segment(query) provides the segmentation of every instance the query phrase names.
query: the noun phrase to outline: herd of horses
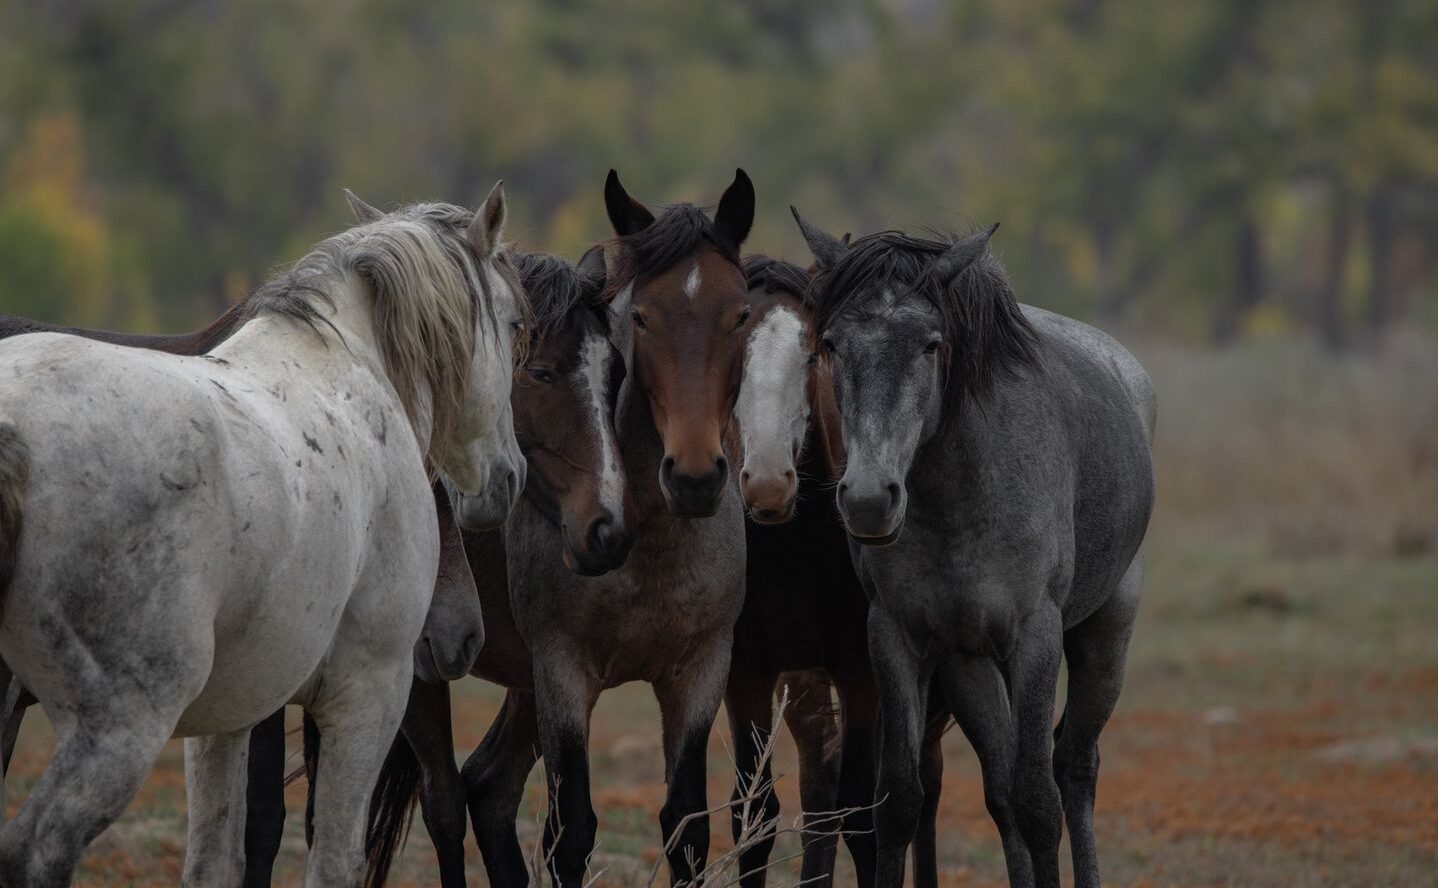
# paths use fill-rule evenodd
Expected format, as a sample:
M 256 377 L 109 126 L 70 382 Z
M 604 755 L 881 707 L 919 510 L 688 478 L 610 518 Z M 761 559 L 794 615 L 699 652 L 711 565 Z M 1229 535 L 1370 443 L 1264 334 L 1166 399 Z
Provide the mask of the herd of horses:
M 184 884 L 268 886 L 282 831 L 286 703 L 305 707 L 307 886 L 382 885 L 418 799 L 446 888 L 464 886 L 463 841 L 472 826 L 492 885 L 528 885 L 531 872 L 515 828 L 527 775 L 542 757 L 550 789 L 543 858 L 556 885 L 583 885 L 596 834 L 587 749 L 590 714 L 601 691 L 631 681 L 649 682 L 660 705 L 667 796 L 659 817 L 672 881 L 703 881 L 709 841 L 705 746 L 722 700 L 732 729 L 738 796 L 759 785 L 764 817 L 778 818 L 765 752 L 780 683 L 792 690 L 785 716 L 798 748 L 804 817 L 803 884 L 830 884 L 841 836 L 860 885 L 899 888 L 912 846 L 915 885 L 935 885 L 941 735 L 953 718 L 974 747 L 1012 885 L 1058 886 L 1065 821 L 1078 886 L 1100 883 L 1092 824 L 1100 733 L 1118 698 L 1141 583 L 1142 545 L 1153 501 L 1154 390 L 1139 363 L 1111 338 L 1079 322 L 1018 303 L 985 232 L 927 239 L 890 231 L 840 240 L 794 214 L 815 261 L 808 267 L 742 252 L 755 212 L 755 188 L 741 169 L 712 214 L 686 203 L 651 212 L 610 173 L 603 196 L 615 236 L 572 263 L 503 244 L 506 204 L 498 185 L 477 212 L 434 202 L 383 212 L 348 194 L 359 225 L 329 239 L 198 334 L 137 337 L 0 317 L 0 650 L 5 766 L 26 706 L 38 700 L 55 726 L 56 754 L 12 821 L 0 823 L 0 887 L 68 886 L 86 845 L 126 808 L 170 736 L 184 736 L 189 832 Z M 478 748 L 457 767 L 447 683 L 468 673 L 505 687 L 503 707 Z M 741 885 L 765 884 L 771 832 L 741 849 Z M 1063 715 L 1052 717 L 1061 663 L 1069 670 Z

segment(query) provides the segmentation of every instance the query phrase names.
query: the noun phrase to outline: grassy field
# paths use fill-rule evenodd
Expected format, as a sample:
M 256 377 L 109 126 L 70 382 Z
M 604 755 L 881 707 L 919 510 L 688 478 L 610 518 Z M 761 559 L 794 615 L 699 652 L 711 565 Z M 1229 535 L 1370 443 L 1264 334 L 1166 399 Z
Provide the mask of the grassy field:
M 1330 359 L 1296 343 L 1256 343 L 1220 355 L 1138 346 L 1160 389 L 1160 506 L 1151 532 L 1145 600 L 1131 655 L 1125 695 L 1104 737 L 1097 824 L 1105 878 L 1114 885 L 1261 886 L 1433 885 L 1438 867 L 1438 487 L 1438 347 L 1403 340 L 1380 358 Z M 595 715 L 592 743 L 602 885 L 647 883 L 659 848 L 657 815 L 663 796 L 657 708 L 645 686 L 626 686 L 604 696 Z M 172 742 L 139 799 L 92 847 L 82 868 L 81 885 L 175 885 L 185 844 L 181 750 Z M 939 842 L 944 884 L 984 886 L 1004 883 L 998 837 L 984 810 L 976 764 L 960 734 L 945 737 L 947 763 Z M 498 706 L 499 690 L 470 679 L 456 686 L 457 741 L 465 753 L 477 743 Z M 53 743 L 42 718 L 27 724 L 8 786 L 12 811 L 43 767 Z M 393 883 L 436 885 L 432 853 L 418 821 Z M 298 817 L 291 815 L 276 884 L 301 885 L 304 849 Z M 710 800 L 726 799 L 732 783 L 722 718 L 710 746 Z M 783 738 L 778 752 L 785 819 L 799 810 L 792 749 Z M 536 769 L 520 825 L 525 843 L 536 840 L 543 789 Z M 471 884 L 485 884 L 477 850 L 470 839 Z M 715 846 L 728 845 L 728 820 L 715 817 Z M 792 884 L 798 872 L 784 867 L 770 883 Z M 291 812 L 302 809 L 301 789 L 291 787 Z

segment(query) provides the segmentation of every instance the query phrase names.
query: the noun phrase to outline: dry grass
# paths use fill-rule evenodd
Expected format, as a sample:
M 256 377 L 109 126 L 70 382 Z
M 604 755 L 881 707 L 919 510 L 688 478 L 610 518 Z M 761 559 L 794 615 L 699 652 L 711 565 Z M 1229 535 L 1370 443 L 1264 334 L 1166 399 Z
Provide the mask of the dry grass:
M 1220 355 L 1137 341 L 1135 351 L 1152 371 L 1162 398 L 1158 455 L 1160 504 L 1152 532 L 1144 603 L 1133 645 L 1124 698 L 1105 736 L 1096 825 L 1107 883 L 1122 886 L 1431 886 L 1438 853 L 1438 548 L 1438 346 L 1410 337 L 1380 358 L 1357 356 L 1334 360 L 1298 342 L 1251 343 Z M 593 796 L 601 823 L 593 865 L 597 886 L 642 886 L 663 870 L 658 823 L 664 792 L 657 707 L 647 689 L 633 684 L 604 695 L 592 721 Z M 172 746 L 135 804 L 90 850 L 79 885 L 176 885 L 184 840 L 181 758 Z M 949 732 L 939 840 L 942 885 L 1003 885 L 1002 850 L 984 808 L 977 766 L 959 732 Z M 501 694 L 481 682 L 456 685 L 456 739 L 462 755 L 475 745 L 497 710 Z M 36 719 L 24 735 L 8 798 L 22 798 L 49 754 L 46 727 Z M 396 864 L 394 885 L 437 885 L 437 870 L 421 826 Z M 300 885 L 303 861 L 296 786 L 276 884 Z M 710 747 L 709 798 L 728 798 L 734 781 L 720 722 Z M 535 769 L 520 820 L 521 840 L 534 848 L 546 802 L 541 769 Z M 713 812 L 711 861 L 717 864 L 731 851 L 728 805 Z M 793 776 L 776 781 L 786 823 L 800 810 Z M 795 773 L 793 746 L 782 739 L 772 749 L 777 774 Z M 799 851 L 798 836 L 780 829 L 773 859 L 787 859 Z M 471 885 L 486 884 L 473 840 L 467 848 Z M 797 863 L 777 862 L 771 885 L 796 881 Z M 841 848 L 837 884 L 852 884 L 852 870 Z

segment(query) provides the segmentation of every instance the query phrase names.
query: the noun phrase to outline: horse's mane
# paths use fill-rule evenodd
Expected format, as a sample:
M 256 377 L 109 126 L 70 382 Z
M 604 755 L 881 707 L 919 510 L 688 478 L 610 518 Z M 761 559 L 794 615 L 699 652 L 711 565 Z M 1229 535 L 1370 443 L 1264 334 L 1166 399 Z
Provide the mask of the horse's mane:
M 746 284 L 749 290 L 762 289 L 767 295 L 784 290 L 801 299 L 806 298 L 812 279 L 810 275 L 805 269 L 783 260 L 759 254 L 752 254 L 743 258 L 742 266 L 746 279 Z
M 421 391 L 427 387 L 432 397 L 433 442 L 444 442 L 464 401 L 476 342 L 476 317 L 489 333 L 496 333 L 495 297 L 465 234 L 474 212 L 454 205 L 421 202 L 326 239 L 292 267 L 269 280 L 245 302 L 245 319 L 267 314 L 291 317 L 319 331 L 322 324 L 334 328 L 320 312 L 320 305 L 332 304 L 334 291 L 351 271 L 371 286 L 374 299 L 374 330 L 385 369 L 412 424 L 418 421 Z M 522 307 L 527 305 L 517 275 L 504 250 L 498 250 L 492 265 Z
M 890 287 L 899 298 L 918 296 L 927 300 L 941 312 L 949 389 L 981 400 L 991 392 L 996 379 L 1038 362 L 1035 333 L 1018 305 L 1002 263 L 987 250 L 944 287 L 932 274 L 933 261 L 952 246 L 958 237 L 918 238 L 896 231 L 884 231 L 859 238 L 829 269 L 822 271 L 809 291 L 814 306 L 816 335 L 820 335 L 842 314 L 874 296 L 879 287 Z
M 601 278 L 588 276 L 563 259 L 546 253 L 530 253 L 517 256 L 517 265 L 520 279 L 529 298 L 534 316 L 534 337 L 537 342 L 562 327 L 573 311 L 582 306 L 601 307 L 600 296 L 605 284 Z M 608 313 L 595 311 L 602 321 Z
M 736 265 L 740 264 L 737 248 L 717 232 L 714 221 L 700 208 L 688 202 L 669 206 L 646 228 L 615 238 L 621 248 L 606 293 L 611 295 L 630 285 L 641 286 L 668 270 L 685 257 L 707 245 Z

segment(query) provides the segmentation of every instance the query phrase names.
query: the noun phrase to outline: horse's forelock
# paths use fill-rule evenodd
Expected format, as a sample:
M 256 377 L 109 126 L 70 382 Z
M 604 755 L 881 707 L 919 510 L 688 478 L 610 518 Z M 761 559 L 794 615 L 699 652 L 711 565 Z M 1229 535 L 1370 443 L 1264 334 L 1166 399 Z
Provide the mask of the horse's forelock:
M 651 225 L 641 230 L 616 238 L 614 242 L 618 247 L 614 272 L 610 277 L 605 294 L 606 302 L 629 286 L 640 287 L 669 270 L 685 258 L 707 246 L 738 267 L 741 263 L 736 247 L 718 232 L 713 221 L 700 207 L 682 202 L 666 208 Z
M 932 273 L 934 262 L 959 238 L 925 239 L 894 231 L 885 231 L 859 238 L 832 268 L 822 271 L 810 290 L 815 308 L 814 336 L 820 337 L 840 316 L 876 295 L 880 287 L 887 286 L 900 296 L 907 294 L 927 299 L 940 313 L 943 325 L 945 368 L 950 390 L 961 396 L 965 393 L 980 401 L 989 394 L 997 377 L 1014 373 L 1021 365 L 1037 363 L 1034 332 L 1019 307 L 1001 262 L 987 251 L 949 282 L 938 281 Z

